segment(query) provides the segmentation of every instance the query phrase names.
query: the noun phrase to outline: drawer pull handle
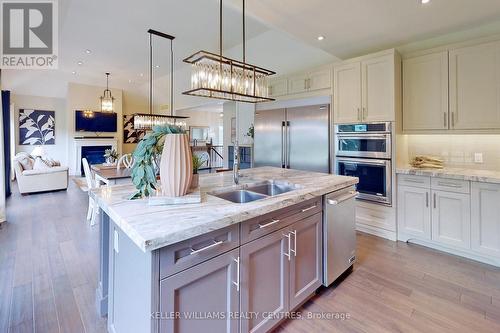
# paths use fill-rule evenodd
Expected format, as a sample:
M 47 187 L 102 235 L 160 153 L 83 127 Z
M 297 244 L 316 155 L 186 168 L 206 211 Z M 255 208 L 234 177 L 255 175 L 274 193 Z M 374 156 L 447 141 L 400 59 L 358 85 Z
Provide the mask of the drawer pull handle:
M 237 266 L 237 270 L 236 272 L 237 276 L 237 280 L 232 282 L 236 287 L 237 291 L 240 291 L 240 257 L 236 258 L 238 259 L 232 259 L 236 262 Z
M 290 255 L 293 251 L 295 257 L 297 256 L 297 231 L 296 230 L 292 231 L 289 233 L 294 235 L 294 249 L 292 250 L 290 247 Z
M 314 205 L 308 208 L 302 209 L 302 212 L 306 212 L 313 209 L 317 207 L 317 205 Z
M 463 187 L 459 184 L 449 183 L 439 182 L 438 181 L 438 185 L 448 187 L 459 188 Z
M 214 241 L 213 244 L 211 244 L 202 248 L 196 250 L 191 247 L 191 251 L 190 255 L 194 255 L 199 253 L 210 249 L 218 246 L 224 243 L 224 241 L 220 240 L 222 241 Z
M 273 219 L 272 221 L 266 224 L 258 224 L 259 228 L 260 229 L 265 228 L 280 222 L 280 220 L 278 219 Z

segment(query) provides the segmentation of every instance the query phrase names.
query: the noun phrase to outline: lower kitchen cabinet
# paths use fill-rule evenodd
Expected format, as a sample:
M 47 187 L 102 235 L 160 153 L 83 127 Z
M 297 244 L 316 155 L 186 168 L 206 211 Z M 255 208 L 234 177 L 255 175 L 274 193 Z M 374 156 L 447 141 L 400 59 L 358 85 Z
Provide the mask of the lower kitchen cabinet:
M 239 321 L 229 314 L 239 312 L 239 279 L 238 275 L 239 267 L 239 250 L 236 249 L 164 279 L 160 281 L 160 311 L 165 317 L 160 322 L 160 333 L 225 332 L 238 332 Z M 179 314 L 178 318 L 169 318 L 170 314 Z M 210 318 L 212 314 L 221 318 Z M 204 316 L 201 319 L 194 316 Z
M 412 240 L 418 243 L 500 267 L 500 184 L 466 181 L 457 179 L 399 174 L 398 179 L 397 209 L 398 223 L 398 239 L 402 241 Z
M 241 262 L 241 279 L 240 308 L 242 313 L 260 313 L 257 316 L 241 320 L 241 332 L 266 332 L 279 322 L 281 318 L 272 316 L 274 315 L 279 316 L 280 313 L 286 312 L 289 306 L 289 255 L 290 236 L 285 228 L 274 232 L 268 235 L 246 244 L 240 248 Z
M 322 214 L 319 213 L 294 224 L 290 228 L 291 240 L 290 275 L 290 292 L 289 305 L 290 311 L 294 309 L 306 300 L 322 283 Z
M 431 219 L 430 196 L 430 189 L 407 186 L 398 186 L 398 210 L 399 232 L 403 233 L 408 237 L 415 237 L 430 240 L 431 238 Z
M 473 182 L 471 189 L 471 215 L 473 222 L 471 228 L 471 246 L 474 251 L 482 254 L 494 256 L 500 258 L 500 184 L 476 183 Z
M 432 192 L 433 199 L 432 220 L 432 240 L 445 244 L 463 248 L 470 248 L 470 195 L 466 194 L 441 191 L 433 191 Z
M 292 310 L 303 302 L 321 285 L 322 269 L 322 213 L 317 213 L 280 230 L 241 246 L 241 288 L 240 309 L 243 314 L 250 313 L 258 313 L 259 315 L 246 319 L 241 319 L 241 332 L 267 332 L 282 320 L 285 313 Z

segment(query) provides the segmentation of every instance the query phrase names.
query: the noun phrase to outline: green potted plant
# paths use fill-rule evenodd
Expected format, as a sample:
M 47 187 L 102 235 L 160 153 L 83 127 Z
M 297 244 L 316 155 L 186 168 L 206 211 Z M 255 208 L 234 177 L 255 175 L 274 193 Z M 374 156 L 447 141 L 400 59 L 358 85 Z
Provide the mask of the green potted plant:
M 147 134 L 138 144 L 133 154 L 135 161 L 132 171 L 132 182 L 138 191 L 131 197 L 134 199 L 148 197 L 156 193 L 158 188 L 154 163 L 158 160 L 158 156 L 161 155 L 159 166 L 162 195 L 170 197 L 176 197 L 185 195 L 190 188 L 192 177 L 192 159 L 188 137 L 185 132 L 181 127 L 170 125 L 155 126 L 151 132 Z
M 201 166 L 205 163 L 205 160 L 195 153 L 194 152 L 192 156 L 193 164 L 193 176 L 191 184 L 191 188 L 197 188 L 199 185 L 199 176 L 198 171 Z
M 105 160 L 106 158 L 106 163 L 111 165 L 112 164 L 116 163 L 117 159 L 118 159 L 118 155 L 117 151 L 113 148 L 111 149 L 106 149 L 104 154 Z

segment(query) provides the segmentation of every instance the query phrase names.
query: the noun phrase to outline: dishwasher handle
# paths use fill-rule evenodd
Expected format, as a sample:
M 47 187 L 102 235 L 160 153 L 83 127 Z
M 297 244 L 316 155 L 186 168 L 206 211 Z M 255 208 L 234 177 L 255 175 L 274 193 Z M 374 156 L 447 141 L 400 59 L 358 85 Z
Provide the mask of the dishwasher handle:
M 352 191 L 348 194 L 334 199 L 327 199 L 327 203 L 330 205 L 337 205 L 343 202 L 351 199 L 356 197 L 359 193 L 360 192 Z

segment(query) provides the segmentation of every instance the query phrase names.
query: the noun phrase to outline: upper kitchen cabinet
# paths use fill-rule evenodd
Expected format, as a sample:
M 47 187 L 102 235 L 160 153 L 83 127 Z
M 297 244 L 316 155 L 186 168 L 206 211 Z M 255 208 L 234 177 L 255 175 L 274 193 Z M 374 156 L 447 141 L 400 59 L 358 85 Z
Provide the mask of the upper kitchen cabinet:
M 274 98 L 275 97 L 286 95 L 288 91 L 288 80 L 285 78 L 278 78 L 270 81 L 268 89 L 269 96 Z
M 500 129 L 500 42 L 494 42 L 478 45 L 453 49 L 449 51 L 450 71 L 449 75 L 450 83 L 450 113 L 451 121 L 450 128 L 460 130 L 483 129 Z
M 389 55 L 366 60 L 361 62 L 362 84 L 362 115 L 363 121 L 371 122 L 374 121 L 394 121 L 395 117 L 395 60 L 394 55 Z
M 336 123 L 348 123 L 361 121 L 361 108 L 360 104 L 361 98 L 361 64 L 356 62 L 334 67 L 334 112 Z
M 298 73 L 292 75 L 271 80 L 269 86 L 269 93 L 270 97 L 278 97 L 287 95 L 294 96 L 292 95 L 312 93 L 319 91 L 330 89 L 332 85 L 331 66 L 321 67 L 321 68 Z
M 300 74 L 298 75 L 290 76 L 288 79 L 289 88 L 288 91 L 289 94 L 294 94 L 306 92 L 308 89 L 308 75 L 306 74 Z
M 449 118 L 448 109 L 448 51 L 424 55 L 403 60 L 403 130 L 441 130 L 448 129 Z
M 379 121 L 394 121 L 395 117 L 400 86 L 399 74 L 400 60 L 399 56 L 393 49 L 375 54 L 349 60 L 339 65 L 334 67 L 334 115 L 336 123 L 370 122 Z
M 479 44 L 476 40 L 468 43 L 452 46 L 442 47 L 434 52 L 430 50 L 406 55 L 403 64 L 403 130 L 408 131 L 425 131 L 429 132 L 449 130 L 454 131 L 472 132 L 499 131 L 500 124 L 500 42 L 496 41 Z

